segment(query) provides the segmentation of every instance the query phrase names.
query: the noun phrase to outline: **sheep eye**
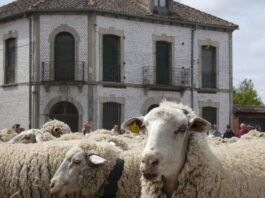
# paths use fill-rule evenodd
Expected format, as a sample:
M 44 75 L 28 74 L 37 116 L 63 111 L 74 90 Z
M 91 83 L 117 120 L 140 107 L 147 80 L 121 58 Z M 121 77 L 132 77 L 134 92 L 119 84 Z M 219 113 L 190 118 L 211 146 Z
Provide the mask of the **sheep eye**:
M 184 133 L 186 131 L 186 127 L 185 126 L 181 126 L 178 130 L 180 133 Z
M 181 126 L 181 127 L 173 133 L 177 134 L 180 133 L 184 133 L 186 131 L 186 127 L 185 126 Z
M 79 164 L 82 162 L 79 160 L 73 160 L 73 163 L 78 165 Z

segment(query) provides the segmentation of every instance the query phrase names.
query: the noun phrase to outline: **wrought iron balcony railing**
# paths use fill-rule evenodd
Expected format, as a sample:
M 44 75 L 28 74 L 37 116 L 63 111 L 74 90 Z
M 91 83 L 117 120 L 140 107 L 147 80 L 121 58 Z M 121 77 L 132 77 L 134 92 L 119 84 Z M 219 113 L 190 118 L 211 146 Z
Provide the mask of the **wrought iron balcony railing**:
M 160 85 L 169 86 L 186 87 L 190 87 L 191 72 L 189 68 L 183 68 L 185 67 L 180 68 L 160 69 L 159 70 L 154 67 L 150 66 L 145 66 L 147 67 L 143 67 L 143 84 L 146 85 Z
M 85 81 L 86 79 L 86 73 L 87 67 L 86 62 L 74 62 L 70 61 L 66 62 L 67 61 L 61 62 L 57 61 L 55 62 L 51 61 L 53 62 L 42 62 L 41 65 L 41 81 L 45 82 L 48 81 Z

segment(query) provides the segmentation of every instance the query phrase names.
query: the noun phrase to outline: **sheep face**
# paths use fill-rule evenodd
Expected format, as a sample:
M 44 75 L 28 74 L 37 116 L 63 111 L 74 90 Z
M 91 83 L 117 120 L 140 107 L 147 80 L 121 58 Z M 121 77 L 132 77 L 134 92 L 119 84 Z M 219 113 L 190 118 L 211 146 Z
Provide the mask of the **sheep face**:
M 72 149 L 68 151 L 65 158 L 57 171 L 51 181 L 50 186 L 50 191 L 52 194 L 56 194 L 60 196 L 64 196 L 65 194 L 74 192 L 81 191 L 84 181 L 93 182 L 96 177 L 97 166 L 105 163 L 105 159 L 98 156 L 92 154 L 88 156 L 82 149 L 77 147 Z M 85 186 L 90 186 L 90 184 L 86 182 Z M 83 180 L 85 176 L 87 178 Z
M 142 159 L 140 167 L 141 171 L 146 179 L 150 180 L 154 180 L 161 177 L 161 176 L 167 179 L 169 179 L 177 175 L 181 169 L 184 163 L 187 146 L 189 137 L 192 132 L 204 132 L 204 129 L 208 128 L 209 123 L 201 118 L 189 118 L 184 110 L 180 109 L 172 108 L 158 107 L 149 112 L 145 117 L 139 118 L 131 119 L 123 124 L 123 128 L 129 129 L 131 124 L 137 122 L 141 124 L 142 133 L 146 134 L 146 142 L 145 147 L 142 154 Z

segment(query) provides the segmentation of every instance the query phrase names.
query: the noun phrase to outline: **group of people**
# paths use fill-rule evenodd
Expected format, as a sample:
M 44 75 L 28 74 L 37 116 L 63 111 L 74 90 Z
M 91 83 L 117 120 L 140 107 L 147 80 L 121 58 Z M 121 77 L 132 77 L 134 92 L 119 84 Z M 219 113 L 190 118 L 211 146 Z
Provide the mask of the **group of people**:
M 260 128 L 258 127 L 254 127 L 250 125 L 246 125 L 245 123 L 241 123 L 240 125 L 240 129 L 238 130 L 236 134 L 233 132 L 229 124 L 228 126 L 227 124 L 225 132 L 224 131 L 223 136 L 218 130 L 216 124 L 212 124 L 211 128 L 207 133 L 208 136 L 212 136 L 226 138 L 231 138 L 235 136 L 239 138 L 243 135 L 248 133 L 251 130 L 255 129 L 260 131 Z
M 223 134 L 223 136 L 218 130 L 216 124 L 212 124 L 211 128 L 207 133 L 208 136 L 213 136 L 217 137 L 230 138 L 234 137 L 235 135 L 230 126 L 231 125 L 227 125 L 226 127 L 226 131 Z

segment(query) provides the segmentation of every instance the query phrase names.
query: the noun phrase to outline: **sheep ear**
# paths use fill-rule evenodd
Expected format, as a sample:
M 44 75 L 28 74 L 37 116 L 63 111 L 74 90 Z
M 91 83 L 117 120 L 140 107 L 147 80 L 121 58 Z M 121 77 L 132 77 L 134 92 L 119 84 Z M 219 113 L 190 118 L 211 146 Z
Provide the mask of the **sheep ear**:
M 90 155 L 89 158 L 89 164 L 96 165 L 104 164 L 106 161 L 107 160 L 99 156 L 95 155 Z
M 195 132 L 205 132 L 209 130 L 211 125 L 209 122 L 201 118 L 197 117 L 198 118 L 192 118 L 189 123 L 190 123 L 190 131 Z
M 143 124 L 144 117 L 142 116 L 143 117 L 132 118 L 122 123 L 121 128 L 127 131 L 130 131 L 134 133 L 138 133 L 145 128 Z

